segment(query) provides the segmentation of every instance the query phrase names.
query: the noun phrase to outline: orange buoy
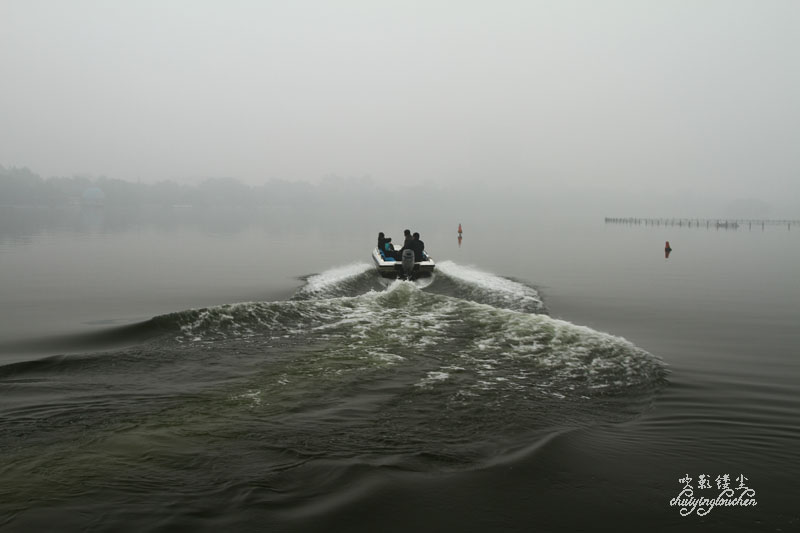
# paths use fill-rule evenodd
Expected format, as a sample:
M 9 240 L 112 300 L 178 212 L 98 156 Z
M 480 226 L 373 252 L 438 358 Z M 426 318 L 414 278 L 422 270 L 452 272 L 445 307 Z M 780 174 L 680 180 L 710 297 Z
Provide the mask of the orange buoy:
M 459 223 L 458 228 L 458 233 L 461 234 L 462 232 L 462 227 L 461 223 Z

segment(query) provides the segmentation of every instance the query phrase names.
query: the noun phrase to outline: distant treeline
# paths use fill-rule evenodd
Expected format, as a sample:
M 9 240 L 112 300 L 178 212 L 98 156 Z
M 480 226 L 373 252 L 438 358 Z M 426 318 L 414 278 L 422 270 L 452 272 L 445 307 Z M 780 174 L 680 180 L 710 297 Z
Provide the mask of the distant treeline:
M 207 207 L 220 206 L 253 207 L 274 206 L 319 208 L 323 206 L 348 206 L 370 204 L 378 204 L 389 197 L 390 193 L 375 184 L 368 178 L 342 178 L 333 176 L 324 178 L 320 184 L 274 180 L 259 186 L 250 186 L 230 178 L 211 178 L 195 185 L 188 185 L 167 181 L 152 184 L 131 182 L 104 177 L 87 177 L 83 176 L 43 178 L 27 168 L 6 168 L 0 165 L 0 205 L 13 206 L 48 206 L 52 207 L 81 205 L 89 196 L 95 202 L 111 207 L 139 206 L 146 205 Z

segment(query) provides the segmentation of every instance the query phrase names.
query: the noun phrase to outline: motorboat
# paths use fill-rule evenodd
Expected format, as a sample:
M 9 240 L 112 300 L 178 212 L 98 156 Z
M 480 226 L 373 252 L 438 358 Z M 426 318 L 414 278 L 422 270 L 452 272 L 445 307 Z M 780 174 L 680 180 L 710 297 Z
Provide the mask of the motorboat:
M 423 260 L 419 262 L 414 261 L 413 251 L 409 250 L 405 250 L 403 256 L 398 260 L 375 247 L 372 252 L 372 257 L 378 271 L 382 276 L 391 278 L 414 279 L 418 277 L 429 276 L 433 273 L 435 266 L 434 260 L 424 251 L 422 252 Z M 400 248 L 396 247 L 393 243 L 389 243 L 395 252 L 399 252 Z

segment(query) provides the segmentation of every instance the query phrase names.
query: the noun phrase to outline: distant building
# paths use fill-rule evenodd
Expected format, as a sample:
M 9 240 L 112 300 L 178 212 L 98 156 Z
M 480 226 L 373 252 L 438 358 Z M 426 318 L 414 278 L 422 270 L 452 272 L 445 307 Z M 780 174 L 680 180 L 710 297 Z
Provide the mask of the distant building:
M 81 198 L 81 205 L 86 206 L 104 206 L 106 194 L 99 188 L 97 187 L 89 187 L 83 191 Z

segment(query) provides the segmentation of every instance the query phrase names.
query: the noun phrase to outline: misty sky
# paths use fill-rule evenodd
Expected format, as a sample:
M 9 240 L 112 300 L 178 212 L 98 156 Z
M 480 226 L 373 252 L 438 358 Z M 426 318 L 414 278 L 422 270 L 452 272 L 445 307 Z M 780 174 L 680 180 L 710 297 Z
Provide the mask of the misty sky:
M 0 0 L 0 165 L 26 166 L 43 175 L 101 174 L 128 180 L 194 180 L 211 176 L 235 177 L 253 185 L 273 178 L 314 181 L 327 174 L 371 177 L 377 182 L 446 184 L 481 181 L 511 186 L 525 181 L 547 187 L 595 187 L 725 194 L 732 198 L 754 196 L 770 201 L 800 196 L 800 1 L 750 1 L 445 1 L 77 1 Z

